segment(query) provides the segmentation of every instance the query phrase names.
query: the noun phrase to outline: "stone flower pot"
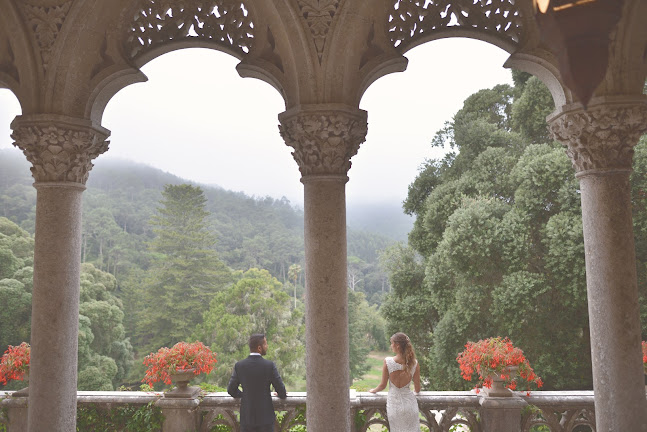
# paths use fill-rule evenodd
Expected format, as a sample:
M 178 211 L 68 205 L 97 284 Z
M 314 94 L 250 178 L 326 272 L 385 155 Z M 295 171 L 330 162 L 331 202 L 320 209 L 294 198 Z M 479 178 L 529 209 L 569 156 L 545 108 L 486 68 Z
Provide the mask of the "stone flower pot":
M 199 393 L 200 387 L 188 387 L 189 381 L 195 377 L 195 368 L 182 371 L 178 371 L 169 374 L 173 383 L 177 386 L 172 390 L 165 393 L 163 397 L 180 398 L 193 398 Z
M 492 377 L 492 388 L 483 387 L 483 391 L 490 397 L 509 397 L 513 396 L 513 392 L 509 388 L 505 387 L 505 379 L 500 376 L 502 375 L 497 375 Z M 512 378 L 517 373 L 518 367 L 516 366 L 508 366 L 508 375 Z

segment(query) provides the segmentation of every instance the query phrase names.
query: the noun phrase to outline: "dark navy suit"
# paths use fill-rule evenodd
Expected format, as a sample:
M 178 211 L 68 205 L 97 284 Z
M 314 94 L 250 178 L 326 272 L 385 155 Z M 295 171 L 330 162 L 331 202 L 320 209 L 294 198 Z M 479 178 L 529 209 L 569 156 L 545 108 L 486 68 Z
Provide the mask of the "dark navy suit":
M 287 396 L 286 390 L 275 364 L 259 355 L 250 355 L 249 357 L 236 363 L 227 388 L 228 393 L 235 398 L 242 398 L 241 402 L 240 415 L 241 432 L 270 432 L 274 430 L 275 417 L 274 408 L 272 402 L 270 385 L 272 385 L 280 398 L 284 400 Z M 238 388 L 242 384 L 242 391 Z

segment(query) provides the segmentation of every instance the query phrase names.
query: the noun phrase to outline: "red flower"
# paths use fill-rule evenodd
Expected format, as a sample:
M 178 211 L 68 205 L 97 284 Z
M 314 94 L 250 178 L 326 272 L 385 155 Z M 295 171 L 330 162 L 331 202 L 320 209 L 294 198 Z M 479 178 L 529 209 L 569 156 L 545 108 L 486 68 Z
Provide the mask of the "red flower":
M 530 383 L 535 383 L 539 389 L 544 385 L 541 378 L 537 376 L 524 355 L 522 350 L 513 346 L 509 338 L 494 337 L 476 342 L 468 342 L 465 346 L 465 350 L 459 354 L 457 358 L 462 376 L 465 380 L 471 381 L 474 374 L 478 375 L 476 387 L 477 393 L 481 386 L 492 388 L 492 376 L 501 376 L 506 382 L 506 387 L 515 390 L 517 386 L 517 377 L 510 373 L 510 367 L 516 367 L 519 377 L 527 382 L 529 389 Z
M 179 342 L 171 348 L 163 347 L 159 349 L 157 353 L 152 353 L 145 357 L 143 364 L 148 366 L 145 377 L 142 381 L 151 386 L 157 381 L 161 381 L 168 385 L 172 383 L 170 375 L 175 372 L 189 370 L 193 370 L 194 376 L 203 373 L 209 374 L 214 368 L 216 361 L 216 354 L 213 352 L 201 342 L 197 341 L 193 343 Z
M 0 361 L 0 383 L 4 385 L 11 380 L 23 380 L 26 373 L 28 373 L 30 361 L 30 344 L 23 342 L 18 346 L 13 346 L 9 345 L 8 348 L 3 355 Z

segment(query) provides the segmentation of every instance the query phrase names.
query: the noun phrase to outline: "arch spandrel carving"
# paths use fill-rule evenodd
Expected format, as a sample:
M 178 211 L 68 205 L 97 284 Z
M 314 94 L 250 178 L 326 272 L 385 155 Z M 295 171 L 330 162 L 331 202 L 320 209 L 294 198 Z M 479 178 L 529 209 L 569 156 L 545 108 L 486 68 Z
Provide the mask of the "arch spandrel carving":
M 247 55 L 254 44 L 255 25 L 248 6 L 245 2 L 230 0 L 190 0 L 179 3 L 166 0 L 145 0 L 136 3 L 132 10 L 133 20 L 128 27 L 128 36 L 125 42 L 126 55 L 134 60 L 165 44 L 170 44 L 197 41 L 202 44 L 210 44 L 240 59 Z
M 19 7 L 24 16 L 25 21 L 32 32 L 39 50 L 43 72 L 47 73 L 52 58 L 54 46 L 73 3 L 73 0 L 63 0 L 32 4 L 29 2 L 23 2 L 19 3 Z
M 297 0 L 298 7 L 301 15 L 309 28 L 316 51 L 319 62 L 321 65 L 327 38 L 334 19 L 340 6 L 340 3 L 344 0 Z
M 392 0 L 388 21 L 388 30 L 391 41 L 396 49 L 403 53 L 420 44 L 430 40 L 451 35 L 476 38 L 492 43 L 510 52 L 524 43 L 525 36 L 523 23 L 524 19 L 522 11 L 515 0 Z

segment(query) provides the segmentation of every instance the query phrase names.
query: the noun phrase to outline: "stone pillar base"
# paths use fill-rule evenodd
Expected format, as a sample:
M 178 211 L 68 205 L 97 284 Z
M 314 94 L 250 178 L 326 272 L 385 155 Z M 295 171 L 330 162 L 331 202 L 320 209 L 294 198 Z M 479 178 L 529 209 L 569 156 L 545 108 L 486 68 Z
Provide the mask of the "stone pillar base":
M 156 404 L 157 407 L 161 408 L 164 420 L 162 432 L 178 432 L 197 431 L 199 427 L 199 411 L 198 407 L 201 402 L 196 398 L 161 398 Z
M 12 393 L 12 397 L 2 400 L 1 405 L 3 409 L 7 409 L 7 420 L 8 418 L 7 432 L 23 432 L 27 430 L 28 406 L 28 399 L 25 397 L 14 397 Z
M 520 432 L 521 428 L 521 409 L 528 404 L 520 396 L 514 395 L 511 397 L 500 397 L 482 396 L 479 400 L 481 407 L 480 411 L 481 415 L 482 430 L 485 432 Z

